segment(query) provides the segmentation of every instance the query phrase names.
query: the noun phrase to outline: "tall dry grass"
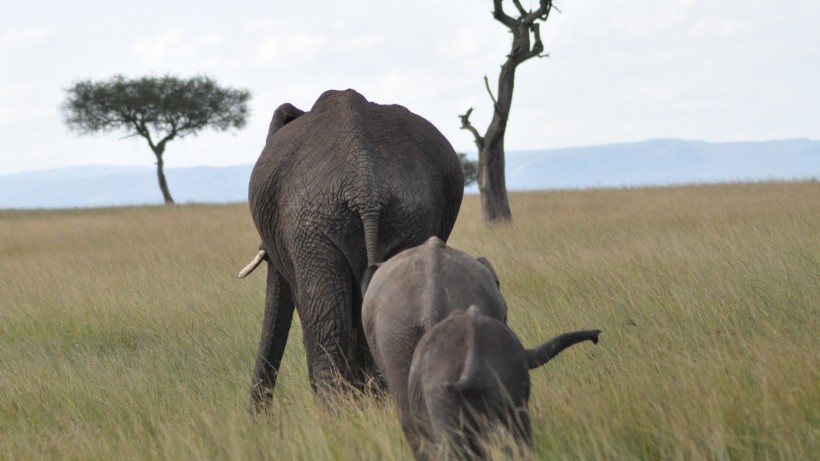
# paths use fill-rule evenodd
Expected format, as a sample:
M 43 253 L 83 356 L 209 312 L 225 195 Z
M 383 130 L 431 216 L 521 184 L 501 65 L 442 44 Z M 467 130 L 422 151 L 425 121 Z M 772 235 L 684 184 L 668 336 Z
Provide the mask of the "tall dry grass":
M 528 346 L 567 329 L 602 328 L 601 344 L 575 346 L 533 374 L 532 412 L 536 458 L 567 460 L 681 459 L 813 459 L 820 450 L 820 348 L 815 339 L 820 328 L 820 183 L 810 182 L 620 190 L 564 191 L 511 195 L 515 223 L 490 227 L 480 224 L 476 197 L 467 197 L 450 244 L 471 253 L 492 259 L 510 307 L 510 324 Z M 124 208 L 99 210 L 0 212 L 0 459 L 410 459 L 391 403 L 356 396 L 329 409 L 316 405 L 309 389 L 298 322 L 294 326 L 271 414 L 254 420 L 247 413 L 248 384 L 261 322 L 264 282 L 261 273 L 240 281 L 235 274 L 255 252 L 257 240 L 246 205 Z

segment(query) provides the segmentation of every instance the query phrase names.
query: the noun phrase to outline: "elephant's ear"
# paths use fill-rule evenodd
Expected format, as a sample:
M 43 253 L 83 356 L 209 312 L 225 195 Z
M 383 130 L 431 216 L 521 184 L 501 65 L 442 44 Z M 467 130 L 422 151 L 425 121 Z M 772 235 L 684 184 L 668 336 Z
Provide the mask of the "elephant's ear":
M 277 108 L 274 112 L 269 128 L 267 139 L 269 141 L 271 138 L 280 128 L 305 114 L 305 112 L 288 103 L 284 103 Z
M 500 288 L 500 282 L 497 274 L 492 265 L 488 259 L 482 256 L 481 256 L 476 259 L 480 263 L 490 271 L 493 276 L 497 286 Z
M 573 345 L 586 340 L 591 341 L 596 344 L 598 343 L 598 336 L 601 330 L 583 330 L 562 334 L 554 337 L 542 344 L 532 349 L 527 349 L 526 352 L 529 368 L 532 369 L 542 366 L 565 349 Z
M 377 263 L 368 267 L 365 271 L 362 277 L 361 284 L 361 294 L 363 298 L 375 271 L 380 267 L 382 263 Z

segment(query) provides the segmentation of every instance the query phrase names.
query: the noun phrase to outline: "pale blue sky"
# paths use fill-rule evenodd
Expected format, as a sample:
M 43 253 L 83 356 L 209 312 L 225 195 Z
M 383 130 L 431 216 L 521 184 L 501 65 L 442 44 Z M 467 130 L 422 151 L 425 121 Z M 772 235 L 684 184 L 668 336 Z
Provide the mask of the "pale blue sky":
M 65 88 L 78 79 L 104 79 L 118 73 L 134 77 L 148 74 L 211 75 L 223 84 L 252 90 L 252 115 L 246 128 L 233 134 L 203 132 L 200 136 L 170 143 L 166 152 L 166 166 L 252 164 L 259 155 L 273 109 L 287 101 L 307 110 L 325 89 L 355 88 L 375 102 L 401 104 L 432 121 L 459 151 L 474 151 L 471 135 L 460 129 L 457 116 L 473 105 L 475 125 L 484 129 L 491 109 L 482 79 L 486 73 L 493 83 L 508 47 L 508 33 L 490 16 L 491 0 L 339 1 L 143 1 L 80 0 L 69 2 L 29 0 L 4 3 L 0 17 L 0 174 L 83 164 L 148 165 L 154 158 L 140 137 L 120 141 L 118 134 L 78 137 L 65 129 L 59 110 Z M 782 2 L 711 0 L 624 0 L 617 2 L 563 0 L 542 31 L 549 58 L 527 61 L 519 69 L 506 149 L 512 150 L 576 146 L 669 137 L 715 141 L 749 141 L 801 137 L 820 138 L 820 2 L 801 0 Z

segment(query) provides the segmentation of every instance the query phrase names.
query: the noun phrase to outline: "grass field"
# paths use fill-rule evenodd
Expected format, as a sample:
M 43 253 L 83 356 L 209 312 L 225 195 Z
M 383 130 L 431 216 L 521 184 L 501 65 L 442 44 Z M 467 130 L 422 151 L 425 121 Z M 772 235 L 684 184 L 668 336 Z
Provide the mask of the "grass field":
M 467 197 L 450 244 L 475 255 L 487 255 L 497 270 L 510 308 L 509 323 L 528 346 L 562 331 L 585 328 L 602 328 L 600 344 L 576 346 L 533 374 L 532 412 L 536 460 L 812 460 L 820 453 L 820 187 L 817 181 L 619 190 L 562 191 L 511 195 L 515 223 L 489 227 L 480 224 L 477 197 Z M 411 459 L 391 403 L 369 398 L 354 398 L 328 410 L 316 405 L 310 392 L 298 323 L 294 325 L 271 415 L 257 420 L 247 414 L 249 382 L 262 317 L 264 270 L 240 281 L 235 276 L 254 253 L 258 242 L 246 205 L 215 206 L 191 205 L 90 210 L 0 212 L 0 459 L 257 459 L 284 460 Z

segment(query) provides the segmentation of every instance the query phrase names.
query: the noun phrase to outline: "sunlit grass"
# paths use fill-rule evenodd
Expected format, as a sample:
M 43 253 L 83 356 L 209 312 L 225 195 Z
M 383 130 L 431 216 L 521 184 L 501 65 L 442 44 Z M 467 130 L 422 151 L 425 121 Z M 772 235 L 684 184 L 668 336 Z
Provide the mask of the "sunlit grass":
M 532 414 L 536 459 L 674 459 L 812 459 L 820 450 L 820 347 L 815 340 L 820 325 L 820 183 L 810 182 L 620 190 L 562 191 L 511 195 L 514 224 L 488 227 L 480 223 L 477 197 L 467 197 L 450 244 L 472 254 L 487 256 L 495 266 L 510 308 L 509 323 L 528 346 L 555 334 L 579 328 L 602 328 L 601 343 L 575 346 L 533 374 Z M 0 459 L 411 459 L 390 401 L 356 396 L 329 409 L 315 403 L 309 388 L 298 322 L 294 324 L 271 414 L 255 419 L 247 413 L 250 376 L 261 322 L 264 287 L 262 272 L 241 281 L 235 277 L 259 245 L 246 205 L 153 207 L 89 210 L 0 212 Z

